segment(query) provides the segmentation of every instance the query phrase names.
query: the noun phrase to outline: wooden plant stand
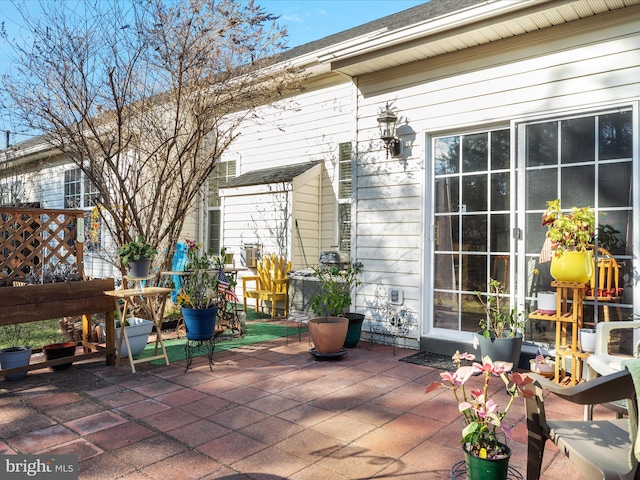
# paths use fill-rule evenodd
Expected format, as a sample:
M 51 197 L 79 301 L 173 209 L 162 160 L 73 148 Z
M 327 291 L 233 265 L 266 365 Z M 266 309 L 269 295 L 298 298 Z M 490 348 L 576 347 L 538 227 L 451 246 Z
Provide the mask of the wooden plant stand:
M 114 279 L 98 280 L 70 282 L 1 288 L 2 304 L 0 311 L 0 326 L 5 326 L 73 316 L 82 316 L 83 331 L 81 344 L 85 353 L 73 356 L 74 362 L 99 357 L 106 357 L 106 365 L 115 364 L 115 354 L 114 335 L 108 333 L 114 331 L 114 309 L 113 298 L 105 295 L 105 291 L 114 289 Z M 105 347 L 91 342 L 91 314 L 104 313 L 107 335 Z M 0 376 L 8 374 L 24 372 L 69 362 L 69 357 L 66 358 L 40 362 L 21 367 L 0 370 Z
M 558 282 L 553 281 L 551 285 L 557 289 L 556 314 L 542 314 L 537 310 L 529 314 L 529 318 L 543 320 L 554 321 L 556 326 L 555 345 L 556 350 L 554 380 L 557 384 L 566 376 L 565 363 L 569 358 L 571 362 L 571 368 L 570 385 L 576 385 L 582 379 L 582 362 L 590 355 L 581 351 L 578 339 L 578 333 L 583 323 L 583 304 L 585 292 L 585 283 Z M 571 327 L 571 335 L 570 342 L 567 337 L 569 323 Z M 572 303 L 568 302 L 572 298 Z

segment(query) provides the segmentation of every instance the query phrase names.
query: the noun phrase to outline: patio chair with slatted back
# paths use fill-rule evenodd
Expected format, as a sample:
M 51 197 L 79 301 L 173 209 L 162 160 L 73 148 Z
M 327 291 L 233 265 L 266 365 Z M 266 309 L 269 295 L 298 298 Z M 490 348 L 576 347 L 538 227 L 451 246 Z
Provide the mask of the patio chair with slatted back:
M 257 275 L 245 276 L 242 278 L 243 286 L 243 292 L 244 310 L 247 311 L 247 300 L 250 298 L 256 300 L 256 312 L 260 309 L 262 302 L 267 301 L 271 303 L 271 317 L 275 319 L 276 313 L 276 306 L 279 301 L 284 301 L 284 316 L 288 315 L 288 294 L 289 278 L 287 274 L 291 269 L 291 262 L 287 262 L 283 257 L 272 254 L 262 258 L 257 267 Z
M 564 387 L 536 374 L 530 374 L 535 383 L 525 386 L 536 394 L 525 400 L 528 434 L 527 480 L 539 480 L 546 440 L 550 440 L 567 456 L 580 472 L 585 480 L 640 480 L 640 471 L 634 451 L 637 425 L 637 413 L 636 392 L 632 376 L 627 369 L 570 387 Z M 600 404 L 626 399 L 628 403 L 629 417 L 593 421 L 573 420 L 556 420 L 548 419 L 543 394 L 543 389 L 577 405 Z
M 619 285 L 620 273 L 619 264 L 606 249 L 599 247 L 598 254 L 595 258 L 595 267 L 588 286 L 586 290 L 584 299 L 603 303 L 604 322 L 610 321 L 609 303 L 620 303 L 622 290 Z

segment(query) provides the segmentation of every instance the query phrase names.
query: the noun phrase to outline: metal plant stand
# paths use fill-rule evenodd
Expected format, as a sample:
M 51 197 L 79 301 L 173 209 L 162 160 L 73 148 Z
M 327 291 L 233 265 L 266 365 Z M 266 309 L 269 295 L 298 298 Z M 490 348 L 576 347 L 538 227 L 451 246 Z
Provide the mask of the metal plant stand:
M 185 373 L 189 368 L 193 360 L 195 353 L 206 349 L 207 354 L 209 363 L 210 370 L 213 371 L 213 356 L 215 348 L 215 340 L 213 336 L 212 338 L 204 340 L 191 340 L 187 338 L 184 348 L 187 365 L 186 364 Z
M 467 474 L 465 461 L 463 460 L 458 462 L 453 465 L 450 471 L 450 480 L 463 480 L 467 478 L 466 474 Z M 524 480 L 524 476 L 514 468 L 509 465 L 507 475 L 507 480 Z
M 395 352 L 397 341 L 399 337 L 405 337 L 411 328 L 416 325 L 416 321 L 412 312 L 407 306 L 394 306 L 387 306 L 378 320 L 369 319 L 369 322 L 371 339 L 369 349 L 373 344 L 374 334 L 380 336 L 384 339 L 389 338 Z

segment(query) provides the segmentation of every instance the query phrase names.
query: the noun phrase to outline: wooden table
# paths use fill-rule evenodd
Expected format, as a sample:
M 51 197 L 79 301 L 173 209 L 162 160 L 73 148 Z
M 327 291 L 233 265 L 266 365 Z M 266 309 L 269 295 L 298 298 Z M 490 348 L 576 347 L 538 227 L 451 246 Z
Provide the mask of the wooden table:
M 107 291 L 104 293 L 109 296 L 114 297 L 117 311 L 120 319 L 120 336 L 118 344 L 116 347 L 118 353 L 116 357 L 116 366 L 120 365 L 119 364 L 123 338 L 127 347 L 129 362 L 132 372 L 136 374 L 135 364 L 160 359 L 164 359 L 166 365 L 169 365 L 169 361 L 165 346 L 162 337 L 162 321 L 167 297 L 173 290 L 169 288 L 159 287 L 145 287 L 141 288 Z M 145 302 L 152 316 L 152 320 L 156 327 L 156 338 L 154 351 L 154 355 L 146 358 L 134 359 L 132 355 L 125 327 L 125 321 L 132 305 L 137 302 Z M 163 354 L 158 354 L 158 344 L 161 348 Z

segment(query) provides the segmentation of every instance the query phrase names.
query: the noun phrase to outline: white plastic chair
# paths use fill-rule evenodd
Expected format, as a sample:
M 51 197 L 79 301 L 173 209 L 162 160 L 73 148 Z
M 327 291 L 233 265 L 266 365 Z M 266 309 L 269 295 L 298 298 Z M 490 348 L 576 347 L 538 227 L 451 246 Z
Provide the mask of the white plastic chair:
M 622 329 L 640 329 L 640 323 L 640 321 L 616 321 L 614 322 L 601 322 L 597 324 L 596 329 L 595 352 L 586 359 L 587 367 L 587 380 L 593 380 L 599 376 L 608 375 L 622 370 L 621 364 L 624 360 L 628 360 L 631 356 L 611 354 L 609 352 L 609 338 L 612 331 Z M 639 330 L 634 333 L 634 357 L 638 358 L 638 349 L 640 345 L 638 338 L 640 334 Z M 585 409 L 585 420 L 592 420 L 593 405 L 587 405 Z M 615 404 L 607 405 L 619 414 L 625 413 L 625 408 Z
M 616 372 L 621 370 L 621 362 L 626 359 L 629 359 L 629 356 L 610 354 L 608 348 L 610 334 L 613 330 L 624 329 L 635 329 L 640 328 L 640 321 L 616 321 L 614 322 L 599 322 L 596 328 L 596 340 L 594 353 L 587 358 L 587 363 L 588 369 L 587 376 L 587 380 L 595 378 L 599 375 L 605 375 Z M 634 350 L 634 356 L 637 356 L 638 341 Z M 634 340 L 637 340 L 636 335 L 634 335 Z

